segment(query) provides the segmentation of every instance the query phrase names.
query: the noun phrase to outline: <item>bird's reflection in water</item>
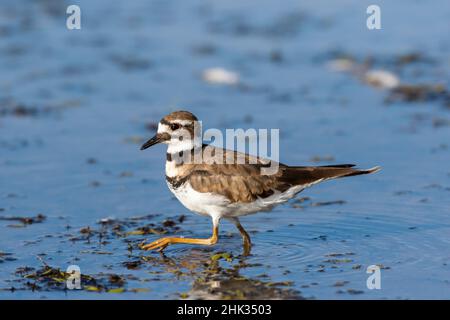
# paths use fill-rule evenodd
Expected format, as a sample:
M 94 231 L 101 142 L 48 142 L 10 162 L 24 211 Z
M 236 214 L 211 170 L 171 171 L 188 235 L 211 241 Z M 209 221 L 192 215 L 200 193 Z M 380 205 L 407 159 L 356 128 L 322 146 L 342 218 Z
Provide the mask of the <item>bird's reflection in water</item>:
M 248 255 L 242 255 L 234 257 L 227 253 L 193 248 L 186 251 L 179 251 L 172 258 L 164 254 L 157 256 L 144 256 L 141 258 L 153 267 L 162 269 L 164 273 L 175 275 L 177 279 L 192 279 L 192 286 L 190 290 L 182 296 L 183 298 L 194 299 L 303 299 L 299 292 L 289 288 L 290 283 L 268 281 L 268 276 L 262 280 L 257 277 L 254 278 L 241 275 L 241 271 L 253 268 L 261 267 L 261 264 L 250 264 Z

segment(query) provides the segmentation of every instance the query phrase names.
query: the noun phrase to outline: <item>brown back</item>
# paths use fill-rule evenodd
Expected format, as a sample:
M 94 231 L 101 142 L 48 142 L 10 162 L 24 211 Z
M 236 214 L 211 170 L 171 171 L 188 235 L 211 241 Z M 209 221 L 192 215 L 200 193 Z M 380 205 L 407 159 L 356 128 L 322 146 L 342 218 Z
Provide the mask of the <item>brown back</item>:
M 331 166 L 307 167 L 292 167 L 279 163 L 279 169 L 277 173 L 272 175 L 265 175 L 261 173 L 261 168 L 269 165 L 267 159 L 256 158 L 256 164 L 249 164 L 251 156 L 233 151 L 215 148 L 216 152 L 223 151 L 224 158 L 231 157 L 244 156 L 246 160 L 245 164 L 206 164 L 183 164 L 178 168 L 179 174 L 178 183 L 188 181 L 194 190 L 205 193 L 211 192 L 225 196 L 232 202 L 251 202 L 259 197 L 265 198 L 273 194 L 277 191 L 283 192 L 294 186 L 306 186 L 329 179 L 371 173 L 379 169 L 360 170 L 353 168 L 355 166 L 350 164 Z

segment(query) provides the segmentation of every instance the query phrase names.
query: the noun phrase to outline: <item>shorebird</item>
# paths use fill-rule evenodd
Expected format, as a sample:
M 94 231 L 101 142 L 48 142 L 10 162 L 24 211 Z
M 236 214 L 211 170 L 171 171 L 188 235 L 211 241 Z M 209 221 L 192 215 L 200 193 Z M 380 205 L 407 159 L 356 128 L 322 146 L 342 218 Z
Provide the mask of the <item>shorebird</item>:
M 166 158 L 165 171 L 167 184 L 170 190 L 186 208 L 198 214 L 211 217 L 213 228 L 211 237 L 206 239 L 174 237 L 161 238 L 151 243 L 141 245 L 141 249 L 163 251 L 168 245 L 180 243 L 187 244 L 212 245 L 217 243 L 219 234 L 219 221 L 223 218 L 233 222 L 242 236 L 245 255 L 250 252 L 251 242 L 250 237 L 239 221 L 239 217 L 246 215 L 268 210 L 295 197 L 300 192 L 306 188 L 323 181 L 338 178 L 377 172 L 381 167 L 375 167 L 365 170 L 355 169 L 353 164 L 345 164 L 326 166 L 289 166 L 278 162 L 278 171 L 273 174 L 264 174 L 262 169 L 273 163 L 269 160 L 233 151 L 202 144 L 201 133 L 196 125 L 198 118 L 188 111 L 175 111 L 163 117 L 159 123 L 156 135 L 142 145 L 141 151 L 159 143 L 168 144 Z M 201 161 L 186 161 L 183 156 L 202 154 Z M 217 161 L 217 154 L 224 158 L 222 162 L 211 161 L 212 156 Z M 235 161 L 239 156 L 244 157 L 245 163 Z

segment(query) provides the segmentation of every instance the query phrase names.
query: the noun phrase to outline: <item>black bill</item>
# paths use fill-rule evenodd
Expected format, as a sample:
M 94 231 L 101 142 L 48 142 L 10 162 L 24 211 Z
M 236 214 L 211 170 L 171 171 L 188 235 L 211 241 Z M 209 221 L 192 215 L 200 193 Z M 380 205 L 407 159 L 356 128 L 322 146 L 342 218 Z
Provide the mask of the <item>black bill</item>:
M 167 140 L 167 138 L 165 134 L 156 134 L 155 136 L 150 139 L 141 146 L 140 150 L 144 150 L 156 144 L 163 142 Z

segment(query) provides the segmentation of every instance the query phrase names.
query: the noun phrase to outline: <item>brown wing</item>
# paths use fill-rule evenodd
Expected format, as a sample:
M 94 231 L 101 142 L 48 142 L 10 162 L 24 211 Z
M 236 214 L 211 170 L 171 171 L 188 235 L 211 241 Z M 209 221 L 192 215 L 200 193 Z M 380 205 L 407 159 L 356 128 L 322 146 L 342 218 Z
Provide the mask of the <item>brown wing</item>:
M 279 169 L 274 175 L 266 175 L 262 174 L 261 169 L 270 165 L 268 159 L 255 158 L 238 152 L 216 148 L 216 152 L 222 150 L 224 153 L 224 158 L 231 157 L 244 156 L 246 160 L 244 164 L 238 164 L 234 163 L 230 164 L 194 164 L 185 179 L 188 180 L 194 190 L 205 193 L 210 192 L 226 196 L 232 202 L 249 202 L 253 201 L 258 197 L 264 198 L 270 196 L 277 190 L 283 192 L 291 187 L 301 185 L 307 186 L 328 179 L 368 173 L 373 172 L 368 170 L 360 170 L 354 169 L 352 165 L 325 166 L 319 167 L 290 167 L 283 164 L 279 163 Z M 253 163 L 249 163 L 252 159 Z
M 210 192 L 226 196 L 232 202 L 250 202 L 254 200 L 258 197 L 267 197 L 274 193 L 274 189 L 287 189 L 289 185 L 284 185 L 277 179 L 281 176 L 279 171 L 274 175 L 265 175 L 261 174 L 261 169 L 270 165 L 270 160 L 255 157 L 234 151 L 219 148 L 208 145 L 203 145 L 203 164 L 193 164 L 186 177 L 194 190 L 205 193 Z M 221 161 L 213 163 L 212 159 L 221 159 Z
M 233 174 L 225 175 L 220 172 L 229 171 L 229 170 L 223 168 L 230 165 L 217 165 L 214 171 L 204 171 L 198 170 L 191 173 L 188 179 L 193 189 L 200 192 L 210 192 L 226 196 L 231 202 L 250 202 L 254 200 L 258 197 L 267 197 L 274 193 L 274 189 L 278 189 L 281 187 L 287 190 L 287 186 L 281 186 L 281 185 L 274 176 L 252 175 L 252 168 L 246 172 L 246 174 L 241 175 L 237 173 Z M 251 165 L 245 165 L 246 169 L 249 169 Z M 244 165 L 241 165 L 241 173 Z

